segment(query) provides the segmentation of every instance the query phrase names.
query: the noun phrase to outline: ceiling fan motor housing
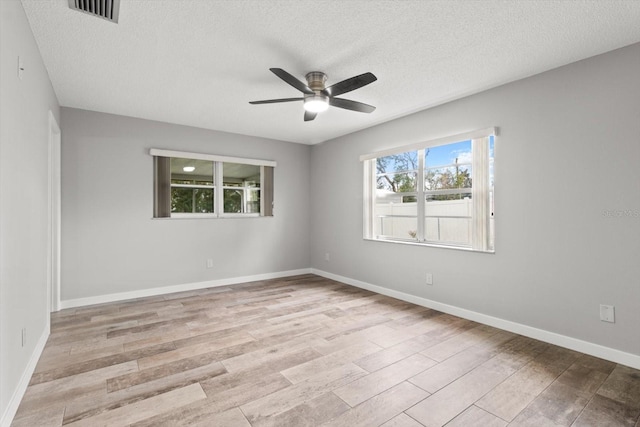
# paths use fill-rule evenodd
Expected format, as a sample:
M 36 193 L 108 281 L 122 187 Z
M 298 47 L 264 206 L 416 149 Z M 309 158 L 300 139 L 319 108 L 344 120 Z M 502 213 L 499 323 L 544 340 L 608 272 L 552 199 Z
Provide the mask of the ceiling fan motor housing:
M 313 71 L 306 74 L 305 78 L 306 78 L 309 88 L 314 91 L 317 92 L 321 91 L 325 89 L 325 84 L 327 79 L 327 75 L 325 73 L 317 71 Z

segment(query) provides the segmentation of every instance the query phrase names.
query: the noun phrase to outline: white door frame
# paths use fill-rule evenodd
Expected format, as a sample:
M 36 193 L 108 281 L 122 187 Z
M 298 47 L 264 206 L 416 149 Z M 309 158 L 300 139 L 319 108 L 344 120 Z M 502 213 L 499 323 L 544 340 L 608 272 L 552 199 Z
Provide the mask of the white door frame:
M 47 309 L 47 318 L 49 318 L 48 313 L 60 310 L 60 276 L 61 228 L 61 130 L 52 112 L 49 110 L 49 147 L 48 154 L 49 164 L 48 187 L 48 205 L 49 209 L 48 216 L 48 252 Z

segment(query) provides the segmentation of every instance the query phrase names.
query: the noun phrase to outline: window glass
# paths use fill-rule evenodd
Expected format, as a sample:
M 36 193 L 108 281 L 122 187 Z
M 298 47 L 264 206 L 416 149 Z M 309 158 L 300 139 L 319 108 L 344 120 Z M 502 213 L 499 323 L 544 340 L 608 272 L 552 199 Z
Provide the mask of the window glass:
M 471 140 L 455 143 L 432 147 L 425 149 L 425 211 L 424 240 L 427 242 L 466 246 L 471 246 L 472 220 L 472 153 Z
M 171 158 L 171 180 L 172 184 L 184 184 L 205 185 L 214 186 L 214 162 L 210 161 L 194 159 Z
M 375 234 L 382 237 L 404 240 L 415 240 L 417 231 L 417 207 L 418 155 L 418 151 L 410 151 L 376 159 L 376 192 L 375 197 L 376 201 L 373 214 Z
M 170 162 L 171 174 L 171 212 L 180 213 L 214 213 L 214 194 L 215 190 L 214 185 L 214 162 L 194 159 L 171 158 Z
M 172 187 L 171 192 L 171 212 L 180 213 L 214 213 L 214 190 L 181 188 Z
M 232 163 L 227 162 L 223 164 L 223 181 L 224 213 L 260 213 L 260 166 Z

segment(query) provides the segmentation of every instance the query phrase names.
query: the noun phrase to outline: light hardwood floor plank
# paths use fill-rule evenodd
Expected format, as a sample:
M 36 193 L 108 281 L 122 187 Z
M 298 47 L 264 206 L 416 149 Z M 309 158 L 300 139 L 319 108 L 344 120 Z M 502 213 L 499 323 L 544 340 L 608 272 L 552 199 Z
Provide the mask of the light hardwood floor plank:
M 447 422 L 446 427 L 505 427 L 508 423 L 504 420 L 477 407 L 472 405 L 463 412 L 448 423 Z
M 381 425 L 380 427 L 423 427 L 422 425 L 412 418 L 407 415 L 403 412 Z
M 237 409 L 243 404 L 263 397 L 289 386 L 290 384 L 285 378 L 278 374 L 272 374 L 255 378 L 250 382 L 234 385 L 217 392 L 207 392 L 207 399 L 194 402 L 169 413 L 159 414 L 134 424 L 138 427 L 154 427 L 158 425 L 174 426 L 179 425 L 206 425 L 207 421 L 213 425 L 214 420 L 217 420 L 220 414 Z
M 139 384 L 120 390 L 96 396 L 82 396 L 70 401 L 66 407 L 64 422 L 69 423 L 79 419 L 91 417 L 101 413 L 109 412 L 119 407 L 127 405 L 178 389 L 185 388 L 193 384 L 199 384 L 204 381 L 226 373 L 225 368 L 217 362 L 212 364 Z
M 328 427 L 342 427 L 346 426 L 353 427 L 361 427 L 378 426 L 390 420 L 400 413 L 428 396 L 428 393 L 409 383 L 403 382 L 388 390 L 375 396 L 359 405 L 351 409 L 328 423 L 322 424 Z
M 251 424 L 265 422 L 261 419 L 272 417 L 282 413 L 294 407 L 309 401 L 325 393 L 333 390 L 351 382 L 367 374 L 367 372 L 353 364 L 349 363 L 317 374 L 301 382 L 259 399 L 241 406 L 241 409 Z
M 89 396 L 95 397 L 106 395 L 106 381 L 110 378 L 139 371 L 136 361 L 132 361 L 121 364 L 107 367 L 88 372 L 35 385 L 28 388 L 24 396 L 19 409 L 21 414 L 31 414 L 53 406 L 64 408 L 69 400 L 81 397 L 85 398 Z
M 534 360 L 534 361 L 524 367 L 488 393 L 476 403 L 477 406 L 507 421 L 511 421 L 524 409 L 565 370 L 569 366 L 540 364 Z
M 466 351 L 458 353 L 422 373 L 411 378 L 410 382 L 422 388 L 430 393 L 434 393 L 440 389 L 498 354 L 500 350 L 500 345 L 514 339 L 515 335 L 507 332 L 499 332 L 473 346 L 468 348 Z M 421 354 L 425 354 L 424 350 Z
M 424 351 L 426 349 L 440 343 L 477 325 L 463 319 L 459 319 L 454 323 L 443 325 L 442 327 L 387 348 L 371 355 L 354 362 L 370 372 L 378 370 L 418 352 Z
M 186 387 L 178 389 L 124 406 L 116 408 L 110 411 L 102 413 L 98 415 L 86 418 L 67 424 L 68 427 L 94 427 L 98 425 L 123 426 L 131 424 L 154 415 L 159 411 L 164 412 L 168 412 L 173 411 L 185 405 L 201 399 L 205 399 L 206 395 L 199 384 L 193 384 Z
M 353 345 L 349 346 L 302 364 L 280 371 L 288 380 L 295 384 L 315 375 L 319 372 L 325 371 L 351 362 L 355 359 L 361 358 L 365 355 L 379 351 L 381 347 L 367 341 L 361 343 L 357 342 Z
M 310 274 L 301 275 L 69 309 L 52 314 L 50 336 L 13 421 L 13 426 L 93 425 L 260 427 L 347 426 L 422 427 L 427 426 L 470 427 L 529 426 L 640 426 L 640 371 L 572 351 Z
M 296 406 L 275 416 L 260 419 L 253 422 L 252 427 L 281 427 L 285 426 L 306 427 L 311 427 L 320 425 L 339 416 L 350 409 L 348 405 L 334 394 L 330 392 L 328 392 Z
M 333 392 L 352 407 L 357 405 L 384 391 L 389 389 L 422 372 L 437 363 L 434 361 L 420 354 L 415 354 L 406 358 L 380 370 L 376 371 L 335 390 Z
M 438 391 L 417 405 L 408 410 L 407 414 L 414 418 L 425 426 L 430 427 L 442 426 L 454 418 L 527 363 L 532 357 L 527 351 L 526 345 L 519 346 L 500 353 Z M 528 338 L 521 341 L 527 342 Z

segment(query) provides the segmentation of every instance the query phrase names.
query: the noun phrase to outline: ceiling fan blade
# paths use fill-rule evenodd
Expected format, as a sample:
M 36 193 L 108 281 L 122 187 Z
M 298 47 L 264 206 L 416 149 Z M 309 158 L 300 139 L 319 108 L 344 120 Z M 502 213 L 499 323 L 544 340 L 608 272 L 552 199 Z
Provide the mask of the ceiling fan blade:
M 272 99 L 270 100 L 252 101 L 248 103 L 256 105 L 258 104 L 262 104 L 279 103 L 284 102 L 301 101 L 305 99 L 303 98 L 286 98 L 282 99 Z
M 333 85 L 327 88 L 323 91 L 328 95 L 333 96 L 338 96 L 345 93 L 349 92 L 367 85 L 377 80 L 376 76 L 369 72 L 344 80 Z
M 317 115 L 317 113 L 311 112 L 305 110 L 304 119 L 305 122 L 308 121 L 314 120 Z
M 373 106 L 359 102 L 354 101 L 346 99 L 336 98 L 330 98 L 329 103 L 332 106 L 336 107 L 364 113 L 370 113 L 377 109 Z
M 306 94 L 315 94 L 307 85 L 290 74 L 284 70 L 279 68 L 270 68 L 270 70 L 280 78 L 290 85 L 302 92 Z

